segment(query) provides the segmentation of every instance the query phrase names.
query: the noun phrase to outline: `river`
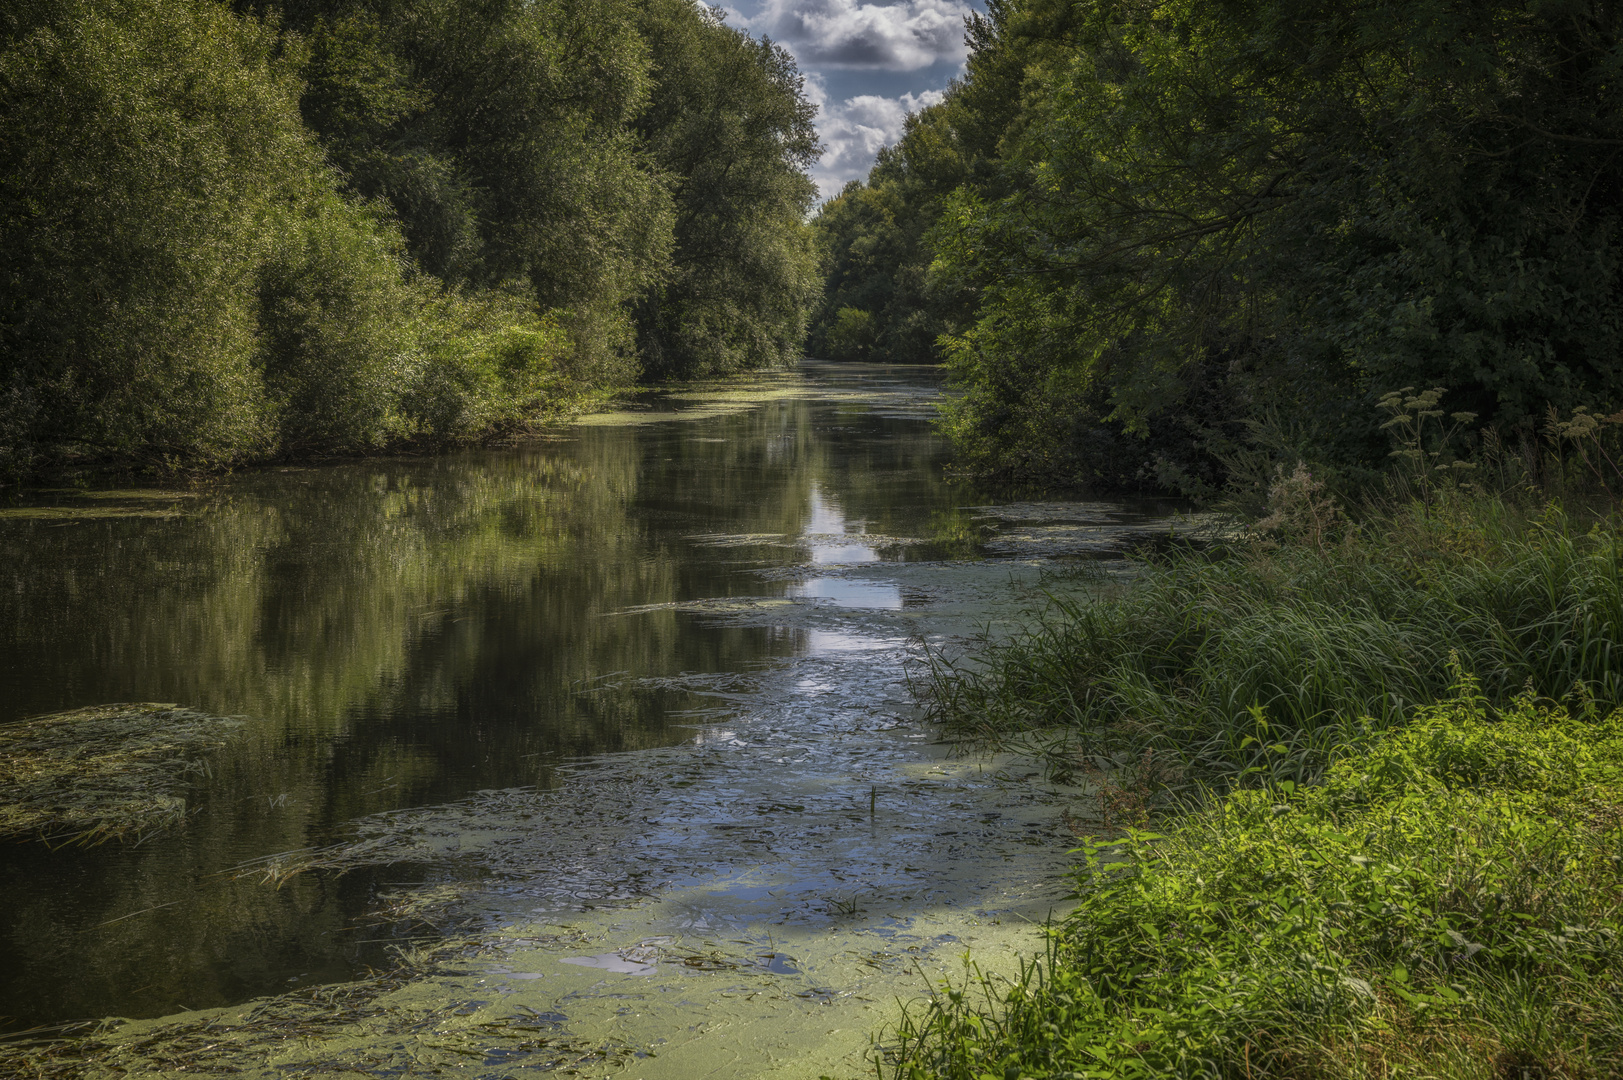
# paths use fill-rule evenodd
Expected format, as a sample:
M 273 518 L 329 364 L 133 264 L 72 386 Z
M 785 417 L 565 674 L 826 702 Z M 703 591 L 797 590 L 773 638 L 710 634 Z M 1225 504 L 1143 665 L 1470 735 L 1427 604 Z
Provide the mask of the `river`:
M 1081 792 L 1046 782 L 1018 760 L 955 755 L 932 739 L 907 683 L 929 648 L 952 655 L 1027 618 L 1047 590 L 1122 572 L 1122 549 L 1169 526 L 1171 504 L 1010 502 L 948 475 L 946 447 L 931 425 L 942 386 L 933 370 L 808 364 L 797 370 L 656 393 L 509 448 L 255 471 L 186 489 L 51 492 L 0 513 L 0 722 L 106 702 L 164 702 L 245 720 L 229 745 L 197 763 L 184 827 L 128 843 L 52 850 L 37 842 L 0 848 L 0 1017 L 11 1032 L 101 1016 L 131 1018 L 82 1054 L 156 1069 L 156 1045 L 192 1073 L 285 1076 L 344 1070 L 385 1077 L 426 1070 L 494 1077 L 558 1068 L 633 1077 L 860 1075 L 873 1033 L 969 952 L 991 970 L 1041 946 L 1033 927 L 1063 900 Z M 261 1028 L 291 1008 L 305 1018 L 273 1038 Z M 372 987 L 341 1002 L 327 987 Z M 412 971 L 367 985 L 368 971 Z

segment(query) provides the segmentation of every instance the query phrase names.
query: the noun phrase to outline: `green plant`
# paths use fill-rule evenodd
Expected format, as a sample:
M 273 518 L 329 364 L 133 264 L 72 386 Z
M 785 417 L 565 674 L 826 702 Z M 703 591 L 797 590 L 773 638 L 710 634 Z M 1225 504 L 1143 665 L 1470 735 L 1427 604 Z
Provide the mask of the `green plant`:
M 1451 696 L 1417 709 L 1408 728 L 1347 742 L 1318 788 L 1281 782 L 1212 801 L 1156 832 L 1139 829 L 1084 843 L 1077 879 L 1080 906 L 1050 929 L 1047 953 L 1002 985 L 973 971 L 905 1017 L 879 1069 L 882 1076 L 976 1080 L 986 1077 L 1383 1077 L 1395 1075 L 1605 1077 L 1623 1068 L 1623 1011 L 1618 1004 L 1623 937 L 1617 845 L 1623 838 L 1623 715 L 1568 710 L 1524 695 L 1496 713 L 1475 681 L 1457 671 Z
M 1311 474 L 1304 462 L 1298 461 L 1293 471 L 1287 476 L 1282 465 L 1277 466 L 1274 479 L 1268 490 L 1268 514 L 1255 522 L 1252 528 L 1262 535 L 1274 534 L 1283 541 L 1307 544 L 1320 552 L 1338 534 L 1344 532 L 1349 523 L 1335 500 L 1325 490 L 1325 484 Z
M 1478 414 L 1461 411 L 1447 414 L 1452 425 L 1443 425 L 1445 412 L 1437 407 L 1447 390 L 1440 386 L 1417 394 L 1412 386 L 1383 395 L 1377 406 L 1390 416 L 1381 426 L 1392 438 L 1397 447 L 1388 455 L 1400 465 L 1394 476 L 1398 483 L 1400 497 L 1417 497 L 1423 507 L 1429 507 L 1434 500 L 1437 487 L 1446 480 L 1453 481 L 1476 468 L 1475 463 L 1453 455 L 1453 444 Z
M 1566 447 L 1570 445 L 1576 453 L 1583 468 L 1602 488 L 1609 499 L 1615 499 L 1623 482 L 1623 468 L 1617 446 L 1618 430 L 1623 424 L 1623 412 L 1601 415 L 1584 406 L 1577 406 L 1568 420 L 1562 420 L 1558 411 L 1552 404 L 1547 411 L 1545 433 L 1552 445 L 1559 464 L 1564 464 Z
M 987 649 L 973 665 L 957 666 L 934 656 L 926 690 L 934 718 L 952 738 L 989 743 L 1032 742 L 1062 772 L 1091 756 L 1139 755 L 1147 747 L 1214 783 L 1240 782 L 1255 767 L 1276 779 L 1310 780 L 1321 772 L 1336 747 L 1366 730 L 1397 726 L 1448 686 L 1451 652 L 1482 675 L 1489 700 L 1501 706 L 1527 687 L 1559 699 L 1581 685 L 1605 707 L 1623 704 L 1623 542 L 1608 528 L 1577 536 L 1557 510 L 1541 522 L 1521 524 L 1494 502 L 1443 502 L 1425 513 L 1366 525 L 1355 541 L 1319 549 L 1297 545 L 1216 553 L 1187 550 L 1149 559 L 1134 587 L 1116 596 L 1056 595 L 1037 627 Z M 1277 744 L 1289 753 L 1263 753 Z

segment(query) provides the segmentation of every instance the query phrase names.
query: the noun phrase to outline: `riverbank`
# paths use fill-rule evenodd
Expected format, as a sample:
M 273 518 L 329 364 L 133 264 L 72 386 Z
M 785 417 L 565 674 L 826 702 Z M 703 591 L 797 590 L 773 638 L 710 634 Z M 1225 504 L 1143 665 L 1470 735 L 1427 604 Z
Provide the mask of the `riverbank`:
M 1456 496 L 1399 510 L 1327 544 L 1262 545 L 1165 557 L 1125 593 L 1054 606 L 1044 627 L 990 653 L 982 666 L 934 670 L 936 718 L 965 738 L 1034 747 L 1056 771 L 1090 774 L 1100 786 L 1108 825 L 1080 849 L 1077 909 L 1050 928 L 1048 953 L 1013 980 L 978 977 L 935 997 L 892 1033 L 885 1076 L 966 1078 L 989 1076 L 1603 1077 L 1623 1070 L 1623 1020 L 1616 972 L 1623 969 L 1618 842 L 1623 839 L 1623 694 L 1615 658 L 1623 641 L 1623 571 L 1615 522 L 1579 527 L 1552 507 L 1532 516 L 1500 501 Z
M 493 449 L 549 437 L 562 425 L 588 415 L 620 409 L 637 397 L 660 392 L 660 387 L 625 387 L 569 390 L 551 387 L 544 399 L 512 404 L 471 430 L 443 432 L 427 430 L 396 433 L 367 446 L 306 445 L 214 458 L 189 458 L 160 454 L 134 454 L 70 443 L 31 448 L 25 463 L 10 461 L 0 447 L 0 514 L 10 507 L 37 505 L 51 496 L 80 494 L 121 487 L 199 491 L 227 476 L 267 469 L 328 466 L 398 457 L 419 458 L 478 448 Z

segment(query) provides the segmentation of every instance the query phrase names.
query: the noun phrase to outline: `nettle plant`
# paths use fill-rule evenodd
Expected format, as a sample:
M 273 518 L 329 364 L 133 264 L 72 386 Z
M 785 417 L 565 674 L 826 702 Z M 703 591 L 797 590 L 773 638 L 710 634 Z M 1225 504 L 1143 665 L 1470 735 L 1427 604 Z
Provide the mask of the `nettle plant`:
M 1380 426 L 1393 438 L 1395 446 L 1389 456 L 1397 462 L 1396 480 L 1406 494 L 1417 495 L 1423 505 L 1430 507 L 1439 488 L 1458 481 L 1477 465 L 1454 455 L 1453 445 L 1477 417 L 1477 413 L 1464 411 L 1449 413 L 1438 407 L 1448 389 L 1440 387 L 1417 393 L 1414 387 L 1405 387 L 1382 396 L 1377 406 L 1390 417 Z

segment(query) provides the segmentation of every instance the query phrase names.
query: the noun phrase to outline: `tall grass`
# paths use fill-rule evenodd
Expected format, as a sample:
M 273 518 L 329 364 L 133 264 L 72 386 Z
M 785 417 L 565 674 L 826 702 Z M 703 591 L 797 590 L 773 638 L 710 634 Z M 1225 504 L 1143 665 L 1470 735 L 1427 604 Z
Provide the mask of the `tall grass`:
M 1056 597 L 1038 627 L 962 666 L 936 658 L 928 686 L 934 717 L 952 737 L 973 741 L 1038 743 L 1059 771 L 1153 754 L 1221 785 L 1253 777 L 1313 779 L 1327 766 L 1335 749 L 1371 730 L 1391 729 L 1448 688 L 1450 656 L 1478 675 L 1489 703 L 1503 705 L 1525 690 L 1553 699 L 1623 705 L 1623 545 L 1616 531 L 1598 526 L 1579 536 L 1555 509 L 1532 521 L 1520 521 L 1501 504 L 1413 508 L 1328 547 L 1243 545 L 1220 552 L 1187 550 L 1153 558 L 1133 587 L 1114 597 Z
M 1083 841 L 1076 910 L 1050 929 L 1047 954 L 1007 983 L 974 973 L 906 1017 L 878 1062 L 882 1076 L 915 1079 L 1166 1077 L 1343 1079 L 1410 1076 L 1515 1080 L 1623 1077 L 1623 631 L 1623 540 L 1612 520 L 1581 529 L 1552 505 L 1539 512 L 1451 487 L 1353 526 L 1344 517 L 1316 515 L 1283 545 L 1257 539 L 1148 558 L 1138 581 L 1116 594 L 1056 599 L 1041 625 L 968 664 L 935 663 L 929 686 L 936 719 L 959 739 L 1037 745 L 1057 771 L 1088 771 L 1099 786 L 1103 838 Z M 1176 813 L 1154 817 L 1157 806 L 1184 788 Z

